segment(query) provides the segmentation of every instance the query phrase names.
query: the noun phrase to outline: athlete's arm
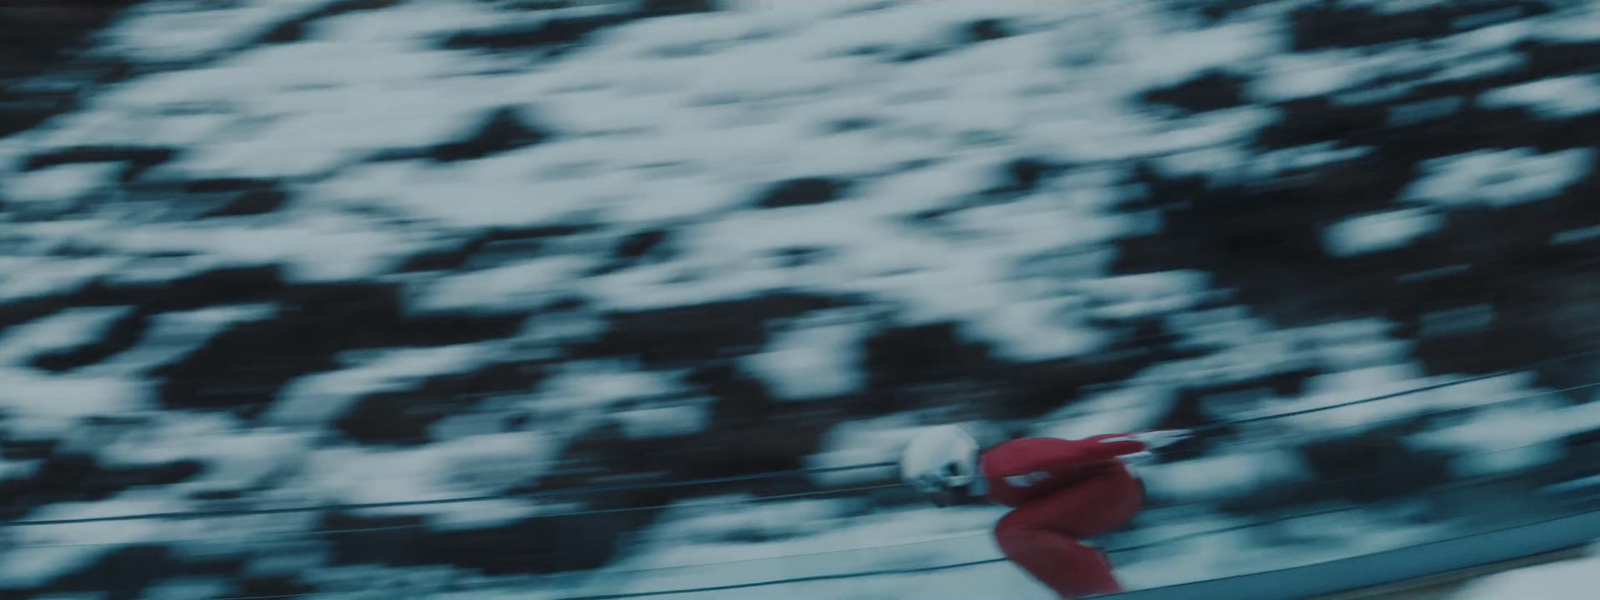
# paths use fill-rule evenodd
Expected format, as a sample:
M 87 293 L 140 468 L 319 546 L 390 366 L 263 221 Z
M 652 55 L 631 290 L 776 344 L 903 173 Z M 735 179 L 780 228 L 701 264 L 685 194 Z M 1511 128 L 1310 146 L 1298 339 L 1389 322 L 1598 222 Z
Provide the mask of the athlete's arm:
M 998 449 L 1004 452 L 986 463 L 987 475 L 999 478 L 1014 487 L 1030 487 L 1039 482 L 1057 478 L 1073 478 L 1087 468 L 1113 460 L 1118 456 L 1143 451 L 1146 446 L 1141 442 L 1117 436 L 1099 436 L 1084 440 L 1068 440 L 1049 438 L 1027 438 L 1011 441 Z

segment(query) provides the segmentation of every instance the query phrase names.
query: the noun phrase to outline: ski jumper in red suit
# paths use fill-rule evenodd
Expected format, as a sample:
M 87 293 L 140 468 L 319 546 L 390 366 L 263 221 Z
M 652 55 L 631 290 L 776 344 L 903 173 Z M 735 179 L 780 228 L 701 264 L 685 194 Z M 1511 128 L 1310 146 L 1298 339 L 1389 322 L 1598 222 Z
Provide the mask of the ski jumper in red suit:
M 1120 528 L 1134 517 L 1144 502 L 1143 486 L 1116 457 L 1145 451 L 1146 444 L 1123 435 L 1104 435 L 1076 441 L 1048 438 L 1020 438 L 994 446 L 982 454 L 980 469 L 988 485 L 990 500 L 1015 508 L 998 522 L 993 534 L 1006 557 L 1067 600 L 1123 591 L 1105 554 L 1080 542 Z

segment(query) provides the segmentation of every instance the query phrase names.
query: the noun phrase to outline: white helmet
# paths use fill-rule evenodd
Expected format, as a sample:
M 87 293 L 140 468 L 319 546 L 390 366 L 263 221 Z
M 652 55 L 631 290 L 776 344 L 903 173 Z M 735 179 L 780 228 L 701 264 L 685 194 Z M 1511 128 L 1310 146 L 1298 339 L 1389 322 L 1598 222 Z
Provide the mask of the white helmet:
M 900 470 L 902 480 L 926 494 L 931 494 L 953 489 L 980 485 L 978 469 L 979 444 L 964 428 L 954 425 L 931 427 L 916 435 L 906 448 L 902 456 Z

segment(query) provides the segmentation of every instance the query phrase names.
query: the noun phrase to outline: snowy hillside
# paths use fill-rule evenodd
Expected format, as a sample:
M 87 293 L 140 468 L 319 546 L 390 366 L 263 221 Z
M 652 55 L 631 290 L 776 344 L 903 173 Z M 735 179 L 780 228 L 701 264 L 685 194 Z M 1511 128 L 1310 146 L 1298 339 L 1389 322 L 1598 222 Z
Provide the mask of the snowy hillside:
M 875 469 L 687 486 L 647 485 L 889 461 L 917 425 L 983 419 L 1031 434 L 1074 436 L 1150 427 L 1204 427 L 1207 434 L 1143 470 L 1153 502 L 1138 528 L 1107 541 L 1130 586 L 1153 586 L 1347 556 L 1562 509 L 1534 489 L 1597 467 L 1600 229 L 1600 4 L 1570 0 L 1357 1 L 602 0 L 158 0 L 86 16 L 35 3 L 0 17 L 4 39 L 84 40 L 77 51 L 13 50 L 0 109 L 0 311 L 0 505 L 7 520 L 54 521 L 159 513 L 167 517 L 0 527 L 0 587 L 19 600 L 114 588 L 111 598 L 469 597 L 565 598 L 990 561 L 993 509 L 933 511 Z M 793 598 L 1046 598 L 1007 564 L 757 589 Z M 569 496 L 528 494 L 591 485 L 623 488 Z M 1337 404 L 1429 386 L 1437 389 L 1346 407 Z M 748 588 L 694 596 L 748 598 Z

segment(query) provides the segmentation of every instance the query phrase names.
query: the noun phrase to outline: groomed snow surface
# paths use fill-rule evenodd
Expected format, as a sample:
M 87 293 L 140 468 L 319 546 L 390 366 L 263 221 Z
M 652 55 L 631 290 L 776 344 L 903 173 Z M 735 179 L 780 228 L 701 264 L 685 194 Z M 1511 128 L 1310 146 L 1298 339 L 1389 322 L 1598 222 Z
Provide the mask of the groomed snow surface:
M 79 110 L 0 144 L 0 198 L 26 219 L 3 222 L 0 300 L 70 292 L 89 281 L 158 282 L 224 266 L 282 265 L 293 282 L 403 281 L 410 312 L 517 312 L 579 295 L 597 311 L 676 307 L 793 289 L 871 299 L 870 309 L 821 311 L 779 326 L 768 346 L 734 361 L 783 402 L 799 403 L 860 392 L 868 378 L 860 346 L 880 308 L 905 325 L 952 321 L 1011 361 L 1089 357 L 1113 342 L 1094 320 L 1163 314 L 1202 357 L 1165 362 L 1032 424 L 1036 434 L 1071 437 L 1146 427 L 1172 408 L 1179 384 L 1244 380 L 1290 364 L 1323 368 L 1295 397 L 1240 398 L 1230 416 L 1269 416 L 1462 379 L 1427 375 L 1386 321 L 1370 319 L 1303 328 L 1279 328 L 1239 307 L 1200 308 L 1217 290 L 1202 271 L 1113 276 L 1107 242 L 1161 227 L 1157 219 L 1115 210 L 1139 193 L 1124 186 L 1127 157 L 1161 155 L 1161 169 L 1255 180 L 1295 167 L 1356 158 L 1362 149 L 1306 147 L 1259 156 L 1246 143 L 1280 115 L 1257 105 L 1190 115 L 1156 114 L 1133 98 L 1222 66 L 1257 73 L 1256 100 L 1293 99 L 1362 85 L 1377 66 L 1416 58 L 1406 48 L 1284 55 L 1285 37 L 1272 13 L 1200 28 L 1151 1 L 1030 2 L 728 1 L 733 10 L 633 22 L 597 32 L 595 43 L 551 61 L 437 48 L 429 41 L 462 29 L 536 18 L 476 0 L 418 0 L 319 20 L 299 43 L 245 46 L 264 26 L 324 4 L 317 0 L 150 3 L 106 33 L 98 50 L 167 69 L 105 89 Z M 238 305 L 159 313 L 141 343 L 96 366 L 55 373 L 30 366 L 30 358 L 96 341 L 129 307 L 74 308 L 0 333 L 0 431 L 9 439 L 59 439 L 112 465 L 197 460 L 204 476 L 93 501 L 56 503 L 28 514 L 44 520 L 197 509 L 194 491 L 262 487 L 257 506 L 439 499 L 501 492 L 508 482 L 537 483 L 579 433 L 613 423 L 630 439 L 667 439 L 709 428 L 709 400 L 688 392 L 682 374 L 611 359 L 566 360 L 537 388 L 438 423 L 433 444 L 395 450 L 334 440 L 331 424 L 364 394 L 411 389 L 426 377 L 472 370 L 541 342 L 592 337 L 592 322 L 534 316 L 513 338 L 432 348 L 387 348 L 340 356 L 340 368 L 294 380 L 259 421 L 158 409 L 150 371 L 181 358 L 231 326 L 276 318 L 276 306 Z M 993 509 L 873 511 L 859 499 L 757 500 L 737 494 L 681 501 L 642 532 L 634 548 L 601 570 L 508 581 L 506 589 L 431 597 L 536 599 L 717 585 L 993 559 Z M 1271 439 L 1321 439 L 1422 412 L 1469 410 L 1406 443 L 1460 454 L 1449 467 L 1458 476 L 1505 473 L 1555 460 L 1554 436 L 1600 428 L 1600 408 L 1566 403 L 1519 373 L 1378 403 L 1281 419 L 1248 444 L 1141 471 L 1154 496 L 1199 509 L 1156 514 L 1118 545 L 1148 544 L 1246 523 L 1206 507 L 1268 485 L 1316 485 L 1303 460 Z M 316 526 L 314 513 L 198 520 L 114 522 L 17 530 L 0 558 L 0 585 L 47 582 L 117 548 L 153 543 L 222 554 L 255 545 L 283 550 L 254 558 L 252 569 L 395 595 L 474 578 L 446 568 L 326 567 L 300 544 Z M 1441 214 L 1458 206 L 1510 206 L 1546 199 L 1589 174 L 1595 152 L 1508 147 L 1431 160 L 1393 208 L 1326 224 L 1321 242 L 1331 257 L 1401 248 L 1441 227 Z M 1288 521 L 1275 534 L 1327 542 L 1269 548 L 1250 530 L 1192 537 L 1117 558 L 1129 586 L 1147 587 L 1304 564 L 1436 539 L 1450 531 L 1357 510 Z M 27 151 L 98 145 L 172 146 L 184 151 L 149 174 L 173 179 L 256 178 L 290 182 L 295 199 L 273 214 L 197 221 L 146 197 L 128 211 L 95 208 L 118 189 L 121 165 L 91 163 L 25 170 L 9 158 Z M 1007 564 L 694 595 L 698 599 L 1046 599 L 1051 596 Z M 535 255 L 438 274 L 395 274 L 403 259 L 491 229 L 559 225 L 587 228 Z M 438 145 L 503 107 L 553 132 L 551 140 L 474 160 L 368 160 L 374 153 Z M 583 502 L 513 500 L 360 510 L 363 515 L 422 515 L 432 530 L 466 529 L 585 509 Z M 892 460 L 919 419 L 899 415 L 838 424 L 809 464 L 822 467 Z M 1508 87 L 1480 100 L 1563 119 L 1595 111 L 1600 84 L 1586 74 Z M 919 215 L 966 204 L 1019 154 L 1084 166 L 1012 201 L 951 212 L 935 226 L 913 226 Z M 1543 567 L 1486 580 L 1462 600 L 1562 600 L 1560 593 L 1505 595 L 1600 570 L 1594 562 Z M 1539 21 L 1444 38 L 1436 52 L 1490 62 L 1527 36 L 1563 25 Z M 849 179 L 844 201 L 756 210 L 750 201 L 774 182 L 813 177 Z M 673 229 L 672 251 L 617 272 L 597 273 L 617 240 L 656 227 Z M 955 27 L 979 18 L 1007 18 L 1017 35 L 966 46 L 951 40 Z M 148 598 L 215 597 L 215 581 L 166 582 Z M 102 414 L 142 418 L 136 433 L 83 426 Z M 525 431 L 488 433 L 489 422 L 509 413 L 529 416 Z M 883 472 L 819 476 L 827 487 L 882 480 Z M 800 267 L 780 266 L 777 257 L 800 248 L 825 258 Z M 878 56 L 931 50 L 932 58 L 898 63 Z M 30 473 L 38 461 L 5 460 L 4 473 Z
M 1453 600 L 1515 600 L 1524 598 L 1546 600 L 1581 600 L 1594 597 L 1595 590 L 1600 589 L 1600 544 L 1591 548 L 1584 558 L 1525 568 L 1494 575 L 1472 583 L 1454 596 Z

